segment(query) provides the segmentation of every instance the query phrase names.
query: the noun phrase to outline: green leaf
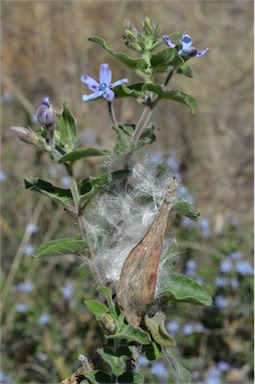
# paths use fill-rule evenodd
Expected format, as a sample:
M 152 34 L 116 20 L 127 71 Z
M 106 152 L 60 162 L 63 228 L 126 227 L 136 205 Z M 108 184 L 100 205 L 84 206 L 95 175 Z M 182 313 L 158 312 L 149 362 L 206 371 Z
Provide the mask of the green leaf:
M 136 327 L 131 324 L 128 324 L 120 331 L 113 335 L 109 335 L 108 338 L 111 339 L 117 339 L 137 342 L 143 345 L 148 345 L 151 341 L 151 339 L 149 333 L 141 329 Z
M 61 114 L 59 122 L 60 126 L 59 138 L 61 145 L 63 145 L 67 152 L 70 152 L 74 147 L 75 143 L 76 143 L 78 138 L 77 135 L 77 131 L 76 120 L 69 109 L 65 101 L 63 100 L 62 99 L 63 109 L 62 114 Z
M 125 372 L 124 374 L 119 377 L 118 378 L 118 383 L 121 384 L 125 384 L 129 383 L 136 384 L 141 384 L 145 383 L 145 379 L 144 378 L 140 373 L 136 372 Z
M 115 171 L 111 173 L 105 174 L 98 178 L 93 178 L 84 180 L 82 183 L 80 190 L 81 197 L 80 198 L 80 204 L 85 204 L 98 190 L 98 189 L 113 185 L 113 184 L 126 179 L 130 173 L 130 171 L 126 170 L 118 170 L 120 171 Z
M 102 38 L 97 36 L 93 36 L 89 38 L 89 40 L 95 43 L 104 48 L 107 52 L 113 56 L 129 68 L 134 70 L 137 74 L 141 74 L 145 73 L 148 67 L 148 65 L 144 59 L 143 58 L 139 58 L 135 59 L 127 55 L 127 54 L 115 51 L 108 42 L 107 42 Z
M 103 304 L 95 300 L 86 300 L 84 302 L 87 307 L 92 314 L 95 315 L 96 319 L 98 320 L 104 314 L 109 312 L 108 308 Z
M 200 216 L 200 213 L 193 205 L 188 203 L 187 201 L 182 198 L 178 198 L 178 199 L 175 206 L 176 212 L 177 213 L 181 215 L 185 216 L 197 222 Z
M 118 154 L 125 153 L 129 153 L 133 151 L 137 150 L 144 146 L 148 144 L 152 144 L 156 140 L 156 136 L 153 132 L 155 127 L 151 124 L 145 128 L 139 140 L 135 141 L 131 140 L 130 138 L 134 132 L 135 128 L 135 124 L 125 124 L 119 123 L 118 126 L 114 126 L 113 129 L 118 133 L 115 139 L 116 143 L 114 149 L 114 153 Z
M 183 66 L 178 67 L 176 73 L 184 75 L 188 77 L 193 78 L 195 75 L 195 73 L 192 67 L 186 64 L 181 65 Z
M 120 356 L 118 357 L 114 356 L 112 350 L 108 348 L 104 347 L 105 348 L 98 349 L 97 351 L 101 357 L 106 363 L 110 365 L 112 371 L 115 376 L 119 376 L 123 374 L 125 370 L 126 367 L 125 360 L 127 360 L 127 356 Z
M 62 156 L 58 161 L 61 165 L 61 163 L 69 162 L 73 162 L 80 159 L 87 157 L 100 156 L 106 156 L 110 154 L 111 152 L 107 150 L 100 150 L 96 148 L 82 148 L 68 153 Z
M 88 249 L 89 247 L 88 243 L 83 240 L 79 240 L 71 238 L 65 238 L 63 239 L 53 240 L 46 243 L 39 247 L 36 251 L 33 256 L 35 257 L 44 256 L 51 256 L 69 254 L 79 254 Z
M 166 331 L 165 326 L 166 315 L 161 311 L 157 311 L 154 315 L 154 316 L 150 317 L 146 314 L 144 319 L 145 323 L 151 334 L 154 340 L 162 347 L 171 347 L 175 346 L 175 341 L 171 335 Z
M 55 186 L 50 183 L 38 178 L 33 180 L 25 179 L 24 178 L 25 188 L 29 189 L 40 193 L 46 196 L 55 201 L 65 205 L 71 200 L 72 200 L 72 195 L 70 189 L 63 189 Z
M 115 304 L 112 299 L 112 292 L 109 288 L 105 287 L 100 287 L 99 289 L 103 294 L 107 301 L 110 312 L 112 316 L 116 319 L 118 319 L 118 315 L 116 311 Z
M 153 340 L 151 343 L 143 347 L 143 351 L 145 352 L 147 359 L 151 361 L 156 360 L 158 359 L 161 353 L 162 349 L 160 345 L 158 344 Z
M 167 360 L 172 366 L 174 370 L 176 380 L 175 381 L 176 384 L 187 384 L 191 383 L 191 376 L 190 372 L 181 365 L 178 360 L 176 356 L 175 352 L 173 348 L 167 347 L 169 348 L 163 348 L 163 351 Z
M 143 88 L 143 90 L 151 91 L 152 92 L 158 95 L 160 99 L 168 99 L 176 101 L 186 105 L 187 106 L 191 109 L 191 110 L 193 114 L 196 110 L 197 106 L 197 102 L 195 98 L 194 98 L 190 95 L 178 89 L 166 90 L 161 86 L 156 84 L 146 83 Z
M 85 377 L 93 384 L 105 384 L 112 383 L 112 381 L 111 376 L 100 370 L 90 370 L 92 371 L 88 371 L 85 373 Z
M 162 281 L 160 291 L 159 297 L 159 301 L 171 301 L 184 302 L 196 304 L 201 305 L 206 305 L 208 306 L 212 304 L 212 299 L 209 293 L 198 283 L 189 277 L 184 275 L 174 274 L 170 274 Z
M 182 65 L 184 61 L 180 56 L 176 55 L 176 51 L 175 48 L 169 48 L 159 52 L 151 57 L 151 64 L 153 72 L 156 73 L 165 72 L 170 71 L 171 67 L 173 69 L 178 67 Z
M 132 84 L 127 86 L 124 84 L 114 87 L 114 90 L 115 98 L 131 97 L 130 96 L 135 98 L 144 97 L 145 93 L 142 89 L 144 83 L 138 83 L 136 84 Z

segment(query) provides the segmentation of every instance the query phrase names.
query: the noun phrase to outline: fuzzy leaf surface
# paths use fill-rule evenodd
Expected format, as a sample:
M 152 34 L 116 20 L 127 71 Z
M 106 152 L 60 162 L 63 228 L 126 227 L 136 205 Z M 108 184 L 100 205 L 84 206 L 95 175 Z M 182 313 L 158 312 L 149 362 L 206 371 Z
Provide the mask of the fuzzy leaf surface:
M 112 381 L 111 376 L 104 372 L 105 371 L 97 370 L 90 370 L 92 371 L 88 371 L 85 373 L 85 377 L 88 379 L 91 384 L 105 384 L 112 383 Z
M 162 86 L 154 84 L 148 83 L 144 85 L 143 90 L 151 91 L 152 92 L 158 95 L 160 99 L 167 99 L 176 101 L 181 103 L 187 106 L 191 109 L 192 113 L 196 113 L 195 112 L 197 108 L 197 102 L 195 98 L 194 98 L 190 95 L 178 89 L 165 90 Z
M 106 51 L 117 59 L 129 68 L 134 70 L 136 73 L 140 74 L 145 72 L 148 66 L 146 62 L 143 58 L 132 58 L 125 53 L 118 52 L 113 49 L 110 44 L 103 39 L 103 38 L 97 36 L 93 36 L 89 38 L 89 40 L 97 44 L 106 50 Z
M 71 238 L 65 238 L 63 239 L 53 240 L 46 243 L 39 247 L 36 251 L 33 256 L 35 257 L 48 256 L 62 255 L 69 254 L 79 254 L 90 247 L 89 246 L 84 240 L 78 240 Z
M 184 65 L 179 66 L 176 71 L 176 73 L 184 75 L 188 77 L 193 78 L 195 75 L 195 73 L 192 67 L 186 64 L 182 64 Z
M 94 300 L 87 300 L 84 302 L 87 307 L 91 313 L 95 316 L 97 320 L 104 314 L 108 312 L 109 312 L 108 308 L 103 304 L 98 301 Z
M 167 301 L 183 302 L 196 304 L 199 305 L 204 305 L 208 306 L 212 304 L 212 299 L 209 293 L 198 283 L 189 277 L 185 275 L 174 274 L 170 274 L 162 281 L 159 296 L 159 300 L 164 302 Z
M 81 195 L 80 200 L 80 204 L 84 204 L 85 203 L 101 188 L 103 188 L 107 186 L 110 186 L 122 180 L 125 180 L 130 173 L 130 171 L 126 170 L 120 170 L 118 171 L 114 171 L 114 172 L 103 175 L 98 178 L 93 178 L 84 180 L 80 188 L 80 193 Z
M 151 341 L 151 339 L 149 333 L 141 329 L 136 327 L 131 324 L 127 324 L 123 329 L 117 333 L 113 335 L 109 335 L 108 338 L 113 339 L 127 340 L 129 342 L 134 341 L 139 343 L 143 345 L 148 345 Z
M 114 356 L 112 350 L 108 348 L 104 347 L 97 350 L 103 360 L 109 365 L 110 365 L 112 371 L 114 375 L 119 376 L 123 374 L 126 368 L 125 361 L 127 358 L 127 356 Z
M 82 148 L 68 153 L 62 156 L 58 161 L 61 164 L 67 162 L 74 162 L 78 160 L 86 157 L 101 156 L 106 156 L 110 154 L 110 151 L 108 150 L 102 150 L 95 148 Z
M 182 198 L 178 198 L 175 206 L 176 212 L 181 215 L 185 216 L 197 222 L 200 216 L 200 212 L 191 204 Z
M 54 185 L 39 178 L 33 180 L 25 179 L 24 178 L 25 188 L 29 189 L 40 193 L 59 203 L 66 204 L 71 200 L 72 200 L 72 195 L 70 189 L 64 189 L 54 186 Z
M 60 125 L 60 128 L 59 137 L 61 145 L 63 145 L 65 149 L 69 152 L 74 148 L 75 143 L 76 143 L 78 138 L 77 135 L 77 129 L 76 120 L 64 100 L 62 100 L 63 108 L 63 110 L 59 121 Z

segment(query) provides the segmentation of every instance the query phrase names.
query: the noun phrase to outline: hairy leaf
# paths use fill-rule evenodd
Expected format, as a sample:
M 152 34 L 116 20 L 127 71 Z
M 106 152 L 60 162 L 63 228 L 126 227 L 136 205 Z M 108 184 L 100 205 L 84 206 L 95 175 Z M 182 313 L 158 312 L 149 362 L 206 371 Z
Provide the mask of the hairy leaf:
M 55 186 L 50 183 L 38 178 L 33 180 L 25 179 L 24 178 L 25 188 L 29 189 L 40 193 L 50 198 L 55 201 L 59 202 L 65 205 L 71 200 L 72 200 L 72 195 L 70 189 L 63 189 Z
M 101 156 L 106 156 L 110 154 L 110 151 L 108 150 L 102 150 L 95 148 L 82 148 L 68 153 L 62 156 L 58 161 L 61 165 L 61 163 L 70 162 L 75 162 L 75 161 L 86 157 Z
M 206 305 L 208 306 L 212 304 L 212 299 L 209 293 L 198 283 L 189 277 L 184 275 L 176 274 L 170 274 L 162 281 L 159 296 L 159 301 L 173 301 L 191 303 L 201 305 Z
M 51 256 L 69 254 L 79 254 L 85 250 L 89 248 L 89 247 L 88 243 L 83 240 L 79 240 L 71 238 L 65 238 L 63 239 L 53 240 L 46 243 L 40 246 L 36 251 L 33 256 L 35 257 L 44 256 Z
M 78 138 L 77 135 L 77 131 L 76 120 L 69 109 L 65 101 L 63 100 L 62 99 L 63 109 L 59 122 L 60 124 L 60 128 L 59 137 L 61 145 L 63 145 L 65 149 L 69 152 L 74 148 L 75 143 L 76 143 Z

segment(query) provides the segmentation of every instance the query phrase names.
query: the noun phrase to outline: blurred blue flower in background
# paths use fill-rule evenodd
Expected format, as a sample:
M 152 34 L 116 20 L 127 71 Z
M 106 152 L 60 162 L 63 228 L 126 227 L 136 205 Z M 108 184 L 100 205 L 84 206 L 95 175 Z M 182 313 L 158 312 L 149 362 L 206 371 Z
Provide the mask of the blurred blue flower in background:
M 67 282 L 64 287 L 63 286 L 61 290 L 63 298 L 70 298 L 73 294 L 73 283 L 71 282 Z
M 148 365 L 149 361 L 145 356 L 141 355 L 140 357 L 139 355 L 139 364 L 140 366 L 144 366 Z
M 68 188 L 70 187 L 69 178 L 68 176 L 63 176 L 61 179 L 61 184 L 64 188 Z
M 150 372 L 156 376 L 166 379 L 169 377 L 169 373 L 164 364 L 162 363 L 164 362 L 157 362 L 155 363 L 154 363 L 150 370 Z
M 12 381 L 11 377 L 6 375 L 3 371 L 4 370 L 0 369 L 0 382 L 1 384 L 4 383 L 11 383 Z
M 236 271 L 242 275 L 247 276 L 252 276 L 254 274 L 254 270 L 252 265 L 247 261 L 237 261 L 236 266 Z
M 27 292 L 27 293 L 33 291 L 34 287 L 34 284 L 31 282 L 23 282 L 21 283 L 20 283 L 14 287 L 16 291 L 20 291 Z
M 243 256 L 241 252 L 237 251 L 233 252 L 229 254 L 230 259 L 234 260 L 238 260 L 242 259 Z
M 45 313 L 41 315 L 38 319 L 38 324 L 43 325 L 45 325 L 49 323 L 50 321 L 50 316 L 47 314 Z
M 30 243 L 31 244 L 28 244 L 24 247 L 23 252 L 25 256 L 30 256 L 34 253 L 35 249 L 35 246 L 34 245 Z
M 0 182 L 5 182 L 7 180 L 7 176 L 5 172 L 1 170 L 0 171 Z
M 175 320 L 170 321 L 167 325 L 166 328 L 169 332 L 171 334 L 174 336 L 179 330 L 180 328 L 180 324 Z
M 17 303 L 15 308 L 16 310 L 16 312 L 21 313 L 25 313 L 27 310 L 27 306 L 25 304 L 21 303 Z
M 214 368 L 209 369 L 206 379 L 201 383 L 203 384 L 222 384 L 221 378 L 221 374 L 219 370 L 217 368 L 213 367 Z
M 29 223 L 26 227 L 26 231 L 32 234 L 35 233 L 37 233 L 39 230 L 38 226 L 34 223 L 30 222 L 32 223 Z
M 223 273 L 228 273 L 232 271 L 233 271 L 233 264 L 232 260 L 228 259 L 226 259 L 222 261 L 221 262 L 219 266 L 219 271 Z
M 199 220 L 199 226 L 201 230 L 203 236 L 207 238 L 208 237 L 209 237 L 211 233 L 210 228 L 210 224 L 208 219 L 204 217 Z
M 189 276 L 195 276 L 197 271 L 197 265 L 196 261 L 192 260 L 188 260 L 186 264 L 185 273 Z
M 214 300 L 214 304 L 217 308 L 221 308 L 221 309 L 225 308 L 229 305 L 229 301 L 228 298 L 222 295 L 217 295 L 219 296 L 216 296 Z
M 224 361 L 220 361 L 218 364 L 218 369 L 222 372 L 227 372 L 230 368 L 230 364 Z
M 85 94 L 82 97 L 83 101 L 87 101 L 95 99 L 101 96 L 110 103 L 114 99 L 115 95 L 112 89 L 117 86 L 126 83 L 128 83 L 128 79 L 126 78 L 117 81 L 111 84 L 112 75 L 112 71 L 107 63 L 103 63 L 100 67 L 99 76 L 99 83 L 95 80 L 86 74 L 81 76 L 81 80 L 93 93 L 89 95 Z

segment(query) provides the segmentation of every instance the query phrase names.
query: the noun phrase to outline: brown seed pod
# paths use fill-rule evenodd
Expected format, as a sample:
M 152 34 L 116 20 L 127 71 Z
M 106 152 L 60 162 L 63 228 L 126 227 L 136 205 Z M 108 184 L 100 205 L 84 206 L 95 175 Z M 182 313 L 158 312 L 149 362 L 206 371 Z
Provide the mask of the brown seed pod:
M 169 214 L 173 209 L 175 204 L 176 196 L 177 183 L 174 177 L 169 186 L 160 210 L 156 216 L 149 229 L 141 241 L 131 250 L 124 263 L 120 276 L 117 289 L 117 303 L 124 312 L 128 322 L 139 327 L 142 318 L 153 301 L 158 274 L 159 265 L 163 244 L 164 237 L 167 229 Z

